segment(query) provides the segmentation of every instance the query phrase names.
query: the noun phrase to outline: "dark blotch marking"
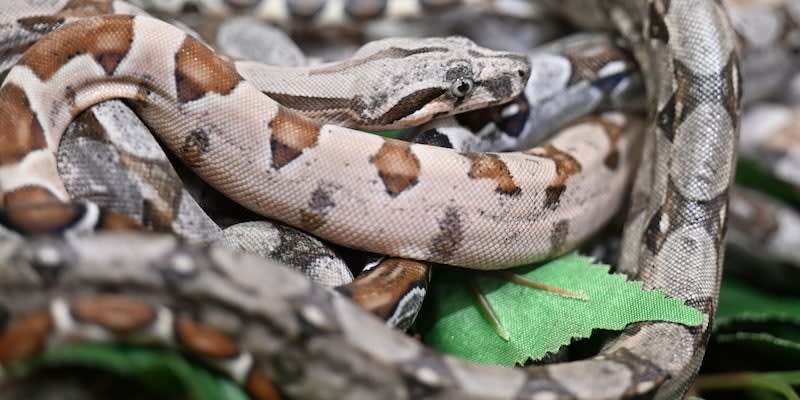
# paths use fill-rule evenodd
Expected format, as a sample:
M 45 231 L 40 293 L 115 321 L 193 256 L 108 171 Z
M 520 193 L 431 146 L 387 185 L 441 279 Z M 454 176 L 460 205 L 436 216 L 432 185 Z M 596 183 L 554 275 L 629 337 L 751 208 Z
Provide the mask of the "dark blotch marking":
M 492 95 L 496 99 L 507 99 L 513 95 L 513 82 L 511 77 L 507 75 L 500 75 L 502 76 L 489 80 L 482 81 L 475 84 L 485 87 Z
M 702 297 L 700 298 L 691 298 L 685 301 L 685 304 L 698 310 L 707 315 L 712 315 L 714 308 L 713 309 L 714 299 L 710 297 Z
M 252 399 L 267 400 L 279 400 L 287 398 L 283 395 L 269 378 L 260 368 L 253 367 L 248 374 L 244 384 L 245 389 L 251 397 Z
M 338 257 L 331 249 L 325 246 L 317 239 L 310 235 L 302 234 L 298 234 L 296 229 L 284 226 L 276 223 L 273 227 L 279 232 L 280 241 L 277 247 L 271 248 L 267 255 L 265 251 L 257 253 L 260 255 L 265 255 L 283 262 L 294 267 L 305 274 L 309 275 L 314 273 L 313 268 L 315 261 L 321 259 L 330 259 Z
M 520 370 L 524 372 L 527 377 L 514 398 L 519 399 L 535 398 L 537 394 L 544 393 L 546 397 L 556 393 L 556 398 L 560 399 L 575 398 L 574 394 L 567 390 L 555 380 L 551 377 L 547 369 L 543 368 L 525 368 Z
M 489 153 L 469 153 L 465 155 L 472 162 L 468 174 L 471 179 L 491 179 L 495 181 L 496 185 L 495 192 L 505 195 L 514 196 L 521 193 L 521 189 L 516 184 L 506 164 L 497 155 Z
M 262 0 L 224 0 L 224 3 L 234 10 L 241 11 L 251 10 L 255 8 L 260 4 Z M 291 5 L 297 2 L 290 2 Z
M 620 154 L 618 149 L 615 146 L 604 159 L 604 165 L 611 170 L 616 170 L 619 165 Z
M 580 172 L 582 168 L 579 162 L 573 157 L 567 153 L 560 151 L 551 144 L 545 144 L 544 146 L 532 149 L 524 153 L 547 158 L 549 158 L 555 163 L 556 175 L 552 182 L 545 190 L 545 207 L 553 209 L 558 205 L 561 195 L 566 191 L 566 182 L 569 177 Z
M 630 380 L 632 387 L 629 387 L 629 393 L 634 393 L 638 390 L 637 386 L 641 386 L 643 383 L 648 382 L 652 384 L 650 390 L 644 393 L 639 394 L 636 398 L 644 399 L 654 395 L 663 382 L 670 377 L 670 373 L 662 369 L 652 362 L 643 358 L 623 347 L 621 347 L 604 356 L 607 359 L 626 366 L 633 375 Z
M 447 262 L 458 249 L 464 238 L 464 229 L 458 209 L 453 207 L 449 207 L 445 209 L 443 217 L 438 220 L 439 232 L 432 240 L 429 247 L 432 259 L 438 262 Z
M 392 316 L 397 310 L 400 300 L 414 288 L 427 288 L 430 274 L 431 264 L 425 262 L 396 258 L 387 258 L 374 268 L 359 275 L 352 283 L 336 288 L 339 292 L 350 298 L 364 309 L 384 320 Z
M 86 19 L 64 27 L 54 34 L 46 36 L 27 51 L 20 60 L 20 64 L 28 66 L 42 81 L 47 81 L 65 64 L 74 57 L 86 54 L 90 54 L 95 60 L 111 76 L 117 66 L 127 54 L 133 39 L 133 16 L 109 16 L 102 19 Z
M 69 203 L 63 203 L 61 204 L 33 204 L 29 206 L 15 207 L 11 207 L 0 209 L 0 225 L 10 230 L 26 236 L 40 234 L 55 234 L 63 232 L 67 230 L 81 219 L 85 210 L 82 205 Z
M 26 155 L 35 150 L 45 149 L 47 145 L 43 130 L 34 111 L 30 107 L 30 103 L 23 89 L 10 82 L 0 88 L 0 104 L 4 105 L 0 109 L 0 121 L 3 121 L 3 126 L 0 130 L 0 167 L 16 163 L 22 160 Z
M 152 307 L 136 299 L 117 295 L 97 295 L 99 296 L 82 298 L 72 303 L 70 309 L 71 313 L 77 320 L 96 324 L 118 335 L 130 334 L 147 326 L 156 320 L 156 312 Z
M 200 13 L 200 9 L 198 5 L 192 2 L 188 2 L 183 4 L 180 10 L 180 14 L 184 14 L 189 15 L 196 14 Z
M 417 184 L 420 171 L 420 163 L 415 154 L 411 151 L 410 144 L 400 141 L 387 139 L 377 153 L 370 158 L 370 162 L 377 168 L 379 176 L 383 182 L 387 192 L 390 196 L 395 197 L 401 193 Z
M 421 5 L 423 9 L 431 11 L 442 11 L 462 4 L 462 0 L 418 0 Z
M 683 196 L 673 181 L 673 177 L 669 177 L 665 194 L 665 199 L 661 207 L 655 212 L 646 225 L 642 241 L 652 253 L 659 253 L 669 233 L 688 225 L 696 226 L 705 229 L 709 236 L 714 238 L 715 245 L 719 246 L 723 240 L 724 232 L 720 212 L 727 204 L 728 190 L 723 191 L 713 199 L 701 201 L 692 200 Z M 666 233 L 661 231 L 661 224 L 663 216 L 668 216 L 669 222 Z M 693 246 L 693 243 L 683 242 L 688 246 Z
M 722 97 L 724 106 L 732 121 L 735 127 L 739 124 L 740 120 L 736 117 L 741 108 L 742 96 L 736 89 L 741 90 L 742 85 L 738 54 L 735 51 L 730 57 L 721 71 L 722 89 Z
M 324 225 L 327 212 L 336 205 L 332 198 L 337 187 L 327 184 L 321 184 L 311 193 L 311 197 L 307 205 L 307 210 L 300 210 L 301 220 L 301 227 L 305 230 L 312 231 L 317 229 Z
M 56 195 L 45 188 L 41 186 L 27 185 L 29 186 L 23 186 L 5 193 L 3 199 L 3 203 L 5 208 L 20 207 L 28 207 L 43 204 L 55 204 L 59 205 L 63 203 Z
M 323 226 L 326 222 L 324 216 L 318 213 L 305 210 L 300 210 L 300 225 L 303 230 L 307 231 L 312 232 L 318 229 Z
M 183 348 L 196 355 L 213 359 L 229 359 L 235 357 L 239 354 L 239 349 L 235 342 L 227 336 L 215 329 L 202 324 L 190 319 L 181 317 L 176 319 L 175 326 L 175 332 L 176 338 Z
M 11 313 L 7 306 L 0 304 L 0 332 L 5 331 L 7 328 L 10 321 Z
M 553 209 L 556 207 L 560 200 L 561 195 L 565 192 L 567 186 L 563 185 L 557 185 L 555 186 L 548 186 L 545 190 L 546 199 L 545 202 L 545 206 Z
M 327 0 L 317 0 L 315 1 L 307 0 L 305 1 L 291 1 L 287 2 L 289 13 L 292 18 L 299 20 L 307 21 L 312 19 L 318 15 L 323 8 Z
M 36 186 L 25 186 L 5 194 L 4 199 L 4 208 L 0 209 L 0 225 L 23 235 L 50 234 L 58 234 L 67 231 L 81 221 L 86 215 L 86 206 L 82 203 L 71 202 L 67 203 L 62 202 L 46 189 Z
M 657 125 L 664 133 L 666 138 L 671 142 L 673 141 L 676 133 L 675 118 L 675 112 L 676 114 L 675 105 L 676 105 L 675 94 L 673 94 L 668 101 L 658 112 L 656 121 Z
M 380 17 L 385 13 L 387 0 L 348 0 L 345 4 L 344 8 L 345 14 L 355 20 L 362 20 L 375 19 Z
M 204 156 L 208 151 L 210 147 L 210 140 L 208 134 L 202 129 L 198 128 L 190 132 L 185 138 L 183 146 L 181 148 L 181 156 L 189 166 L 196 166 L 201 164 Z
M 648 250 L 654 253 L 657 251 L 664 239 L 665 233 L 662 233 L 660 228 L 662 215 L 663 215 L 663 207 L 661 207 L 653 215 L 646 226 L 643 238 Z
M 620 49 L 610 44 L 603 46 L 589 46 L 583 45 L 567 47 L 564 52 L 564 57 L 568 59 L 571 67 L 570 76 L 568 82 L 569 85 L 585 80 L 593 83 L 599 80 L 598 74 L 603 67 L 614 61 L 629 61 L 630 57 Z M 627 69 L 634 69 L 632 65 Z
M 301 155 L 304 149 L 316 146 L 319 135 L 319 126 L 311 120 L 301 115 L 286 109 L 285 107 L 279 107 L 278 112 L 274 118 L 268 123 L 271 130 L 270 143 L 272 162 L 272 167 L 277 170 L 283 167 Z
M 650 37 L 665 43 L 669 43 L 669 30 L 664 19 L 665 16 L 669 7 L 669 0 L 665 0 L 663 1 L 654 1 L 650 3 L 649 11 L 650 31 Z
M 564 248 L 569 231 L 569 221 L 565 219 L 555 222 L 552 227 L 550 234 L 550 239 L 551 251 L 555 254 L 559 254 Z
M 734 72 L 738 72 L 738 58 L 732 56 L 727 60 L 726 64 L 719 73 L 701 74 L 695 72 L 687 65 L 679 60 L 674 60 L 674 70 L 675 92 L 674 96 L 661 112 L 665 112 L 671 109 L 672 125 L 672 131 L 667 134 L 672 139 L 677 132 L 677 128 L 696 110 L 699 105 L 711 102 L 721 102 L 729 114 L 734 127 L 738 126 L 738 118 L 734 118 L 740 107 L 741 97 L 736 86 L 739 82 L 740 74 Z M 660 120 L 659 126 L 663 125 Z M 660 112 L 658 117 L 662 117 Z
M 216 93 L 222 95 L 227 95 L 237 86 L 242 79 L 233 67 L 226 61 L 216 55 L 213 51 L 197 40 L 187 35 L 175 56 L 175 78 L 178 100 L 183 103 L 199 99 L 209 93 Z
M 8 365 L 16 361 L 28 358 L 38 353 L 43 350 L 48 335 L 54 324 L 52 319 L 47 311 L 38 311 L 10 323 L 7 329 L 5 329 L 0 337 L 0 363 L 4 365 Z
M 329 209 L 335 207 L 335 204 L 332 198 L 333 191 L 331 187 L 323 185 L 319 185 L 311 194 L 311 199 L 308 204 L 309 208 L 316 211 L 320 211 Z

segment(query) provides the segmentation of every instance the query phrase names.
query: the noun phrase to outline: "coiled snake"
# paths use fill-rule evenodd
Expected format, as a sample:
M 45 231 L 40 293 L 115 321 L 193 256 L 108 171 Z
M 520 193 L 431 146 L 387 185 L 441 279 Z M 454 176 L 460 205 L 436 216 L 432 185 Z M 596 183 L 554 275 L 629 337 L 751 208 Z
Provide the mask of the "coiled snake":
M 562 1 L 552 5 L 582 25 L 595 27 L 611 23 L 632 44 L 647 81 L 651 121 L 625 236 L 621 269 L 697 308 L 709 317 L 700 329 L 665 323 L 643 323 L 631 327 L 594 359 L 522 370 L 480 367 L 431 352 L 401 334 L 389 331 L 344 300 L 271 263 L 218 248 L 198 248 L 169 238 L 134 235 L 58 240 L 10 240 L 3 242 L 2 303 L 10 317 L 0 342 L 2 364 L 40 350 L 50 330 L 164 341 L 211 360 L 243 382 L 254 396 L 265 396 L 264 371 L 288 395 L 303 398 L 542 398 L 611 398 L 649 395 L 672 399 L 684 391 L 700 360 L 718 289 L 727 195 L 734 160 L 740 98 L 735 40 L 722 7 L 711 1 L 596 2 Z M 593 203 L 575 203 L 568 190 L 587 191 L 576 173 L 563 189 L 552 189 L 558 163 L 552 155 L 498 154 L 457 155 L 449 151 L 370 138 L 345 129 L 316 125 L 268 102 L 205 47 L 146 17 L 106 17 L 79 22 L 41 40 L 9 74 L 0 94 L 1 139 L 8 144 L 0 158 L 0 178 L 6 207 L 24 209 L 33 202 L 66 198 L 63 188 L 55 185 L 54 141 L 74 113 L 109 96 L 109 86 L 89 84 L 94 79 L 113 84 L 118 96 L 149 102 L 138 111 L 157 131 L 182 130 L 164 141 L 203 175 L 244 205 L 326 237 L 383 253 L 476 267 L 502 267 L 565 251 L 575 238 L 535 245 L 544 231 L 529 230 L 527 215 L 551 201 L 550 221 L 533 223 L 538 228 L 563 220 L 558 210 L 603 208 Z M 225 136 L 231 142 L 217 146 L 218 132 L 199 129 L 230 124 L 203 113 L 203 107 L 226 104 L 245 121 L 259 114 L 262 129 L 273 134 L 261 138 Z M 339 171 L 370 172 L 354 190 L 338 181 L 308 188 L 310 173 L 359 179 Z M 353 214 L 337 215 L 338 209 L 349 209 L 337 194 L 343 191 L 358 201 L 349 207 L 384 225 L 352 227 Z M 53 104 L 38 97 L 43 83 L 56 86 L 67 102 Z M 133 62 L 166 55 L 169 62 L 144 74 Z M 551 164 L 548 172 L 532 176 L 529 166 L 537 155 Z M 228 170 L 215 169 L 216 151 L 256 155 L 225 157 Z M 213 85 L 194 62 L 220 75 Z M 268 201 L 255 188 L 267 186 L 278 196 Z M 112 251 L 120 247 L 137 249 L 135 259 Z M 261 111 L 239 111 L 241 101 L 261 107 Z M 312 198 L 319 188 L 328 201 L 292 201 Z M 499 244 L 496 239 L 511 234 L 518 241 Z M 83 47 L 83 35 L 96 39 L 94 46 Z M 350 146 L 333 148 L 333 136 Z M 421 225 L 411 234 L 409 218 Z M 201 118 L 189 121 L 182 113 L 193 113 Z M 369 206 L 372 199 L 382 196 L 384 203 Z M 159 47 L 142 38 L 159 37 Z M 477 210 L 470 202 L 492 205 Z M 348 158 L 364 166 L 350 168 Z M 298 176 L 282 182 L 280 174 Z M 396 239 L 390 248 L 382 238 Z M 100 294 L 112 286 L 115 295 Z

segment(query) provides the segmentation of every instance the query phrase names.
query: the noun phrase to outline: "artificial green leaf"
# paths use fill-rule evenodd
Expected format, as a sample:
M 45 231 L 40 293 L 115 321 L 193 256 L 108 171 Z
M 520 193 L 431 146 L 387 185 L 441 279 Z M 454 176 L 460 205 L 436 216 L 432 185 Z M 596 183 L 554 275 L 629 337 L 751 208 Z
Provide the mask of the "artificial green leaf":
M 236 383 L 215 373 L 204 367 L 189 361 L 177 352 L 144 348 L 101 344 L 75 344 L 54 349 L 35 359 L 14 366 L 9 372 L 12 376 L 24 375 L 37 368 L 65 365 L 72 365 L 104 369 L 136 380 L 152 390 L 161 393 L 167 398 L 185 397 L 192 400 L 245 400 L 250 399 Z
M 633 322 L 649 320 L 669 321 L 694 326 L 701 324 L 704 318 L 699 311 L 684 305 L 682 300 L 668 299 L 659 291 L 643 291 L 641 282 L 629 282 L 624 275 L 608 273 L 608 265 L 592 265 L 590 258 L 569 255 L 538 267 L 529 265 L 511 271 L 543 283 L 576 292 L 583 292 L 589 300 L 569 299 L 500 280 L 490 275 L 477 274 L 478 284 L 510 336 L 507 342 L 498 336 L 480 312 L 463 279 L 464 271 L 448 268 L 438 269 L 429 300 L 421 317 L 419 328 L 426 343 L 439 350 L 478 362 L 508 366 L 525 363 L 529 358 L 537 359 L 570 343 L 571 339 L 589 337 L 594 329 L 618 330 Z
M 385 137 L 393 138 L 397 138 L 400 134 L 402 131 L 402 129 L 394 129 L 396 130 L 378 131 L 372 133 Z

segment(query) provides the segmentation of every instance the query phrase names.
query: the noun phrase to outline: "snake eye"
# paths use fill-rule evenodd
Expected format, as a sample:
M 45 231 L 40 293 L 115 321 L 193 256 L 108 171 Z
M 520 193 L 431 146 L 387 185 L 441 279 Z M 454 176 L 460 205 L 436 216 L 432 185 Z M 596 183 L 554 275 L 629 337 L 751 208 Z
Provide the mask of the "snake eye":
M 457 78 L 452 84 L 450 88 L 450 92 L 452 96 L 459 98 L 463 98 L 472 91 L 474 87 L 474 83 L 472 79 L 468 78 Z

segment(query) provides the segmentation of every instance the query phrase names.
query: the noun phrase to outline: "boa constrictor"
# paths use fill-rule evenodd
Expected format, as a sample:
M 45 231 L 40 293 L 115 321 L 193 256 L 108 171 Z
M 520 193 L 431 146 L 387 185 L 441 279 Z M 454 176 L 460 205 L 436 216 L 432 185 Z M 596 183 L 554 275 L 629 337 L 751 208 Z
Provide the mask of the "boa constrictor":
M 184 174 L 180 179 L 173 171 L 166 156 L 148 131 L 129 109 L 116 102 L 94 106 L 89 113 L 83 113 L 71 124 L 60 143 L 58 157 L 59 172 L 70 195 L 97 202 L 101 206 L 128 215 L 152 230 L 174 232 L 183 237 L 204 241 L 220 240 L 240 249 L 284 262 L 303 272 L 315 282 L 331 286 L 347 285 L 337 289 L 382 318 L 391 326 L 407 326 L 416 314 L 426 287 L 428 267 L 406 260 L 385 260 L 350 284 L 354 278 L 341 259 L 317 240 L 299 231 L 265 221 L 240 222 L 259 218 L 243 210 Z M 606 34 L 571 36 L 540 49 L 529 59 L 536 74 L 529 79 L 525 92 L 510 108 L 523 113 L 500 123 L 505 128 L 520 127 L 500 142 L 507 142 L 513 137 L 522 138 L 570 118 L 564 117 L 585 112 L 604 100 L 626 95 L 625 77 L 634 72 L 634 65 Z M 311 109 L 300 109 L 319 119 L 320 115 L 357 126 L 365 126 L 371 122 L 353 117 L 352 109 L 342 113 L 331 107 L 320 114 Z M 593 120 L 587 120 L 571 128 L 592 131 L 600 129 L 616 129 L 624 118 L 609 115 Z M 315 76 L 292 70 L 294 88 L 303 83 L 315 88 Z M 347 94 L 359 105 L 361 84 L 339 88 L 340 96 Z M 358 76 L 373 79 L 387 78 L 391 73 L 376 67 L 362 72 Z M 369 44 L 371 48 L 389 49 L 404 44 L 404 40 L 383 40 Z M 459 58 L 459 47 L 474 47 L 470 42 L 449 41 L 451 58 Z M 352 61 L 367 52 L 366 47 L 336 69 L 350 75 L 349 65 L 363 66 Z M 416 65 L 413 56 L 396 60 L 395 70 Z M 274 93 L 282 89 L 282 85 L 269 85 L 263 80 L 257 83 L 263 91 Z M 465 113 L 466 120 L 483 120 L 485 112 Z M 553 105 L 571 105 L 577 110 L 567 113 L 559 112 Z M 433 107 L 424 103 L 414 108 L 422 116 Z M 434 41 L 422 39 L 416 41 L 416 47 L 425 47 Z M 402 97 L 409 91 L 401 85 L 393 94 Z M 250 74 L 255 77 L 254 68 L 263 71 L 267 68 L 251 65 Z M 625 164 L 627 151 L 616 162 Z M 181 183 L 181 179 L 190 187 L 190 195 Z M 418 86 L 431 82 L 413 82 Z M 472 102 L 467 98 L 461 107 Z M 623 189 L 608 187 L 612 192 Z M 194 199 L 204 205 L 202 210 Z
M 423 122 L 435 115 L 448 115 L 477 107 L 509 100 L 517 92 L 508 88 L 507 72 L 522 75 L 518 61 L 506 62 L 504 55 L 477 46 L 469 40 L 454 37 L 442 39 L 389 39 L 373 42 L 363 47 L 346 62 L 303 68 L 287 69 L 246 62 L 235 63 L 236 70 L 261 91 L 281 100 L 283 104 L 318 121 L 366 129 L 390 129 Z M 128 132 L 114 132 L 125 137 L 110 137 L 98 120 L 86 122 L 94 127 L 91 135 L 106 135 L 107 138 L 84 138 L 96 141 L 88 159 L 80 159 L 81 144 L 70 140 L 68 147 L 77 152 L 62 164 L 68 169 L 60 171 L 83 181 L 72 185 L 70 192 L 88 192 L 116 210 L 125 210 L 157 230 L 172 229 L 186 236 L 200 238 L 219 235 L 212 222 L 180 188 L 180 183 L 165 158 L 158 159 L 159 150 L 155 143 L 147 149 L 147 139 L 137 130 L 120 128 Z M 385 319 L 389 324 L 406 326 L 412 320 L 421 301 L 418 297 L 426 284 L 428 267 L 417 261 L 388 259 L 380 263 L 366 275 L 339 290 Z M 266 222 L 236 225 L 225 230 L 225 238 L 235 246 L 273 257 L 315 274 L 321 282 L 333 285 L 345 284 L 342 273 L 351 273 L 314 239 L 281 227 L 272 227 Z M 54 15 L 44 19 L 33 14 L 42 8 L 18 9 L 17 25 L 23 33 L 37 24 L 39 30 L 53 29 L 79 10 L 80 14 L 103 13 L 122 9 L 117 2 L 101 8 L 99 2 L 88 3 L 91 7 L 72 2 L 65 5 Z M 109 149 L 128 167 L 129 173 L 119 173 L 111 161 L 96 154 L 99 139 L 125 150 Z M 137 187 L 146 203 L 140 203 L 121 193 L 136 193 Z M 306 95 L 302 87 L 317 87 L 316 96 Z M 398 265 L 404 266 L 405 272 L 400 274 L 388 273 Z M 113 123 L 107 128 L 111 131 L 119 130 L 120 123 Z M 135 208 L 144 205 L 147 215 Z M 108 184 L 90 185 L 106 179 Z M 159 172 L 147 171 L 154 166 Z M 487 57 L 475 56 L 487 52 Z
M 331 1 L 265 0 L 248 0 L 244 1 L 224 0 L 207 0 L 201 1 L 179 0 L 135 0 L 131 2 L 147 9 L 155 9 L 161 12 L 176 14 L 187 9 L 195 8 L 203 13 L 221 15 L 229 15 L 233 13 L 243 13 L 267 20 L 284 22 L 293 20 L 304 23 L 312 23 L 320 25 L 332 24 L 337 25 L 348 22 L 382 18 L 398 18 L 421 15 L 426 13 L 449 9 L 461 5 L 479 5 L 484 2 L 477 0 L 338 0 Z
M 239 203 L 263 215 L 300 228 L 322 238 L 372 252 L 476 268 L 502 268 L 562 253 L 602 224 L 600 216 L 619 203 L 621 195 L 603 190 L 609 182 L 625 180 L 625 174 L 605 166 L 607 157 L 629 142 L 625 137 L 599 137 L 575 144 L 558 144 L 521 153 L 459 155 L 449 150 L 408 144 L 328 125 L 320 126 L 272 101 L 199 42 L 174 28 L 146 17 L 83 20 L 37 42 L 8 74 L 3 91 L 8 119 L 19 118 L 16 113 L 27 109 L 29 123 L 15 125 L 18 131 L 6 130 L 9 146 L 3 149 L 0 175 L 6 208 L 68 198 L 57 174 L 53 151 L 65 127 L 76 112 L 100 101 L 116 97 L 131 98 L 148 104 L 137 111 L 161 135 L 161 139 L 205 180 Z M 456 62 L 446 74 L 474 76 L 475 92 L 503 96 L 521 92 L 528 68 L 526 59 L 500 53 L 481 55 L 493 59 L 505 60 L 505 64 L 489 64 L 478 55 L 474 66 Z M 173 59 L 172 71 L 139 72 L 151 57 Z M 98 51 L 73 38 L 80 31 L 99 36 Z M 41 91 L 61 94 L 70 107 L 54 106 L 48 96 L 37 96 Z M 132 38 L 153 37 L 163 54 L 153 54 L 153 47 Z M 51 51 L 59 51 L 61 60 L 54 61 Z M 264 135 L 245 134 L 262 128 Z M 39 124 L 38 117 L 48 115 L 49 120 Z M 252 109 L 244 110 L 237 104 L 250 104 Z M 564 212 L 580 209 L 591 214 Z M 599 146 L 603 152 L 586 151 Z M 71 76 L 68 83 L 60 76 Z
M 217 331 L 197 330 L 197 338 L 221 338 L 209 332 L 243 333 L 241 343 L 261 361 L 276 360 L 269 374 L 287 384 L 283 389 L 294 395 L 352 397 L 359 393 L 398 398 L 420 395 L 471 398 L 531 398 L 556 395 L 602 398 L 649 393 L 668 397 L 681 391 L 684 380 L 694 372 L 708 325 L 693 330 L 670 324 L 649 323 L 629 329 L 622 340 L 612 345 L 597 359 L 524 371 L 481 368 L 430 353 L 404 337 L 383 331 L 342 300 L 331 299 L 296 276 L 283 272 L 272 276 L 272 269 L 265 266 L 264 275 L 248 276 L 247 282 L 263 281 L 266 287 L 257 289 L 280 311 L 253 310 L 243 304 L 228 315 L 241 315 L 240 323 L 226 324 L 210 308 L 205 309 Z M 738 100 L 737 70 L 731 35 L 723 13 L 714 3 L 674 2 L 667 4 L 610 3 L 594 11 L 607 12 L 638 50 L 636 55 L 644 65 L 652 98 L 659 107 L 660 124 L 650 136 L 651 146 L 663 149 L 640 181 L 659 183 L 652 192 L 640 187 L 635 219 L 646 221 L 628 231 L 635 249 L 642 248 L 644 264 L 656 266 L 640 273 L 648 285 L 663 288 L 711 315 L 721 252 L 721 225 L 725 215 L 724 201 L 733 154 Z M 232 304 L 238 289 L 209 293 L 236 279 L 222 268 L 226 252 L 217 249 L 176 258 L 175 270 L 185 276 L 213 278 L 214 285 L 198 284 L 200 291 L 187 295 Z M 22 264 L 60 265 L 57 251 L 45 250 L 42 263 L 13 250 L 34 245 L 30 242 L 9 244 L 20 268 L 8 268 L 9 274 L 22 271 Z M 168 304 L 191 285 L 163 286 L 152 292 Z M 112 299 L 110 305 L 119 309 L 156 310 L 137 301 Z M 147 279 L 140 269 L 132 279 L 144 279 L 141 285 L 127 288 L 134 298 L 137 288 L 156 288 L 162 281 Z M 100 249 L 114 247 L 112 237 L 79 255 L 102 257 Z M 299 357 L 310 356 L 316 361 L 312 368 L 301 371 L 291 366 Z M 694 142 L 722 148 L 720 152 L 692 151 Z M 173 241 L 162 239 L 161 251 L 180 252 Z M 294 332 L 272 342 L 277 325 Z M 71 259 L 62 265 L 93 265 L 88 258 Z M 592 385 L 592 379 L 614 379 L 620 385 Z M 360 341 L 352 335 L 373 330 L 381 333 Z M 198 269 L 185 260 L 210 260 Z M 99 288 L 104 274 L 92 274 L 84 279 L 95 279 Z M 627 264 L 630 270 L 637 270 L 638 256 Z M 85 243 L 91 248 L 93 239 L 77 239 L 73 244 Z M 667 385 L 658 386 L 668 375 L 677 378 Z M 277 352 L 296 355 L 282 361 Z M 121 262 L 147 263 L 145 257 Z M 175 315 L 164 308 L 157 308 L 161 315 Z M 687 250 L 693 244 L 704 257 Z M 708 191 L 700 190 L 704 183 L 714 184 Z M 37 327 L 48 318 L 32 320 Z M 171 260 L 162 253 L 156 255 L 159 260 Z M 83 321 L 105 322 L 91 316 Z M 683 269 L 686 264 L 695 267 L 691 272 Z M 182 322 L 190 330 L 198 325 Z M 717 107 L 717 112 L 708 112 L 704 108 Z M 694 41 L 679 40 L 684 35 Z M 11 328 L 31 326 L 15 324 Z
M 565 122 L 583 116 L 601 106 L 627 110 L 638 110 L 643 102 L 638 69 L 615 44 L 606 37 L 581 34 L 553 44 L 563 47 L 563 59 L 554 58 L 554 68 L 534 69 L 524 95 L 509 104 L 438 120 L 419 128 L 414 137 L 414 141 L 459 149 L 459 151 L 490 151 L 525 148 L 530 140 L 540 140 L 562 126 Z M 800 187 L 800 163 L 797 154 L 800 120 L 790 106 L 752 103 L 780 95 L 797 69 L 798 23 L 800 16 L 800 2 L 724 2 L 742 46 L 743 105 L 750 107 L 743 117 L 739 146 L 741 159 L 755 163 L 766 173 L 795 188 Z M 752 282 L 761 280 L 771 290 L 794 290 L 786 277 L 796 276 L 800 259 L 795 244 L 797 213 L 778 201 L 735 185 L 730 192 L 733 214 L 728 224 L 729 246 L 737 255 L 729 270 L 733 267 Z M 573 79 L 571 75 L 584 70 L 578 65 L 579 61 L 596 66 L 590 73 L 595 77 L 568 87 L 557 84 L 560 80 Z M 543 85 L 535 79 L 541 74 L 549 75 L 552 81 Z M 531 56 L 532 63 L 550 54 Z M 527 99 L 537 99 L 534 105 Z

